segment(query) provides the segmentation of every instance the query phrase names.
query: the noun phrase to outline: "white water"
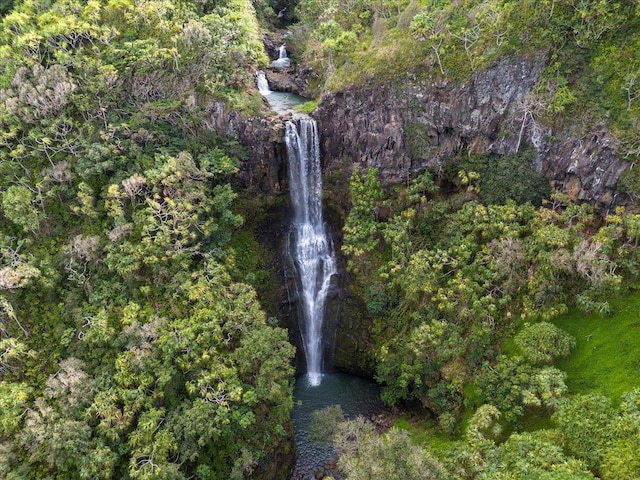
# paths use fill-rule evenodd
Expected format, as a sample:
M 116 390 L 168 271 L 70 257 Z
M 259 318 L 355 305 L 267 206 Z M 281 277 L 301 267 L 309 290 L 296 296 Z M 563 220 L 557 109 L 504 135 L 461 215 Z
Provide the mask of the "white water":
M 279 47 L 279 58 L 271 62 L 271 67 L 280 68 L 290 67 L 290 60 L 287 53 L 286 47 L 284 44 Z
M 272 110 L 280 114 L 293 113 L 295 107 L 304 103 L 308 100 L 293 93 L 274 91 L 271 90 L 266 75 L 263 71 L 258 71 L 256 77 L 256 85 L 259 91 L 264 97 L 266 99 Z
M 261 95 L 265 96 L 271 94 L 272 92 L 270 89 L 265 73 L 262 71 L 258 71 L 257 74 L 256 81 L 257 87 Z
M 319 385 L 322 377 L 323 327 L 326 300 L 332 277 L 336 272 L 336 261 L 333 251 L 333 246 L 326 232 L 322 212 L 322 185 L 318 135 L 316 121 L 307 116 L 302 116 L 297 121 L 287 121 L 285 135 L 289 164 L 289 184 L 290 196 L 294 212 L 294 218 L 289 243 L 289 251 L 293 259 L 298 276 L 298 292 L 302 310 L 301 326 L 302 342 L 306 358 L 308 383 L 312 386 Z

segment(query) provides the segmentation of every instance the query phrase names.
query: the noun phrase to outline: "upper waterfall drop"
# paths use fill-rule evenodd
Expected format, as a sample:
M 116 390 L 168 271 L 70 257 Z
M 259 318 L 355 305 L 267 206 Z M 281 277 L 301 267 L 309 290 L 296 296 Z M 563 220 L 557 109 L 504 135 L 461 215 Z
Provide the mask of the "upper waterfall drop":
M 337 273 L 337 265 L 332 243 L 326 232 L 322 211 L 322 184 L 318 134 L 316 121 L 305 115 L 295 120 L 290 120 L 285 123 L 285 139 L 289 162 L 289 187 L 294 216 L 288 244 L 289 253 L 297 273 L 296 285 L 301 306 L 300 325 L 303 346 L 306 359 L 308 381 L 311 386 L 320 385 L 323 369 L 323 331 L 326 301 L 331 284 L 331 277 Z
M 290 66 L 290 60 L 287 53 L 286 46 L 284 44 L 279 47 L 279 58 L 271 62 L 271 67 L 280 68 L 285 68 Z

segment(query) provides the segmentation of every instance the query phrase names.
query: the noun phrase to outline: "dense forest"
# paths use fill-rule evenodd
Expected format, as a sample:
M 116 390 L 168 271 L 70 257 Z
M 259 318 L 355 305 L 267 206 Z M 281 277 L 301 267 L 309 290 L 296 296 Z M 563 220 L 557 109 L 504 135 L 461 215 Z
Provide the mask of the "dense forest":
M 294 63 L 308 67 L 307 112 L 334 93 L 370 88 L 403 94 L 403 84 L 445 87 L 472 83 L 475 75 L 508 58 L 541 59 L 541 74 L 519 108 L 521 121 L 500 134 L 518 141 L 498 154 L 463 144 L 434 167 L 409 172 L 401 182 L 389 182 L 380 169 L 353 158 L 342 158 L 326 182 L 351 305 L 342 312 L 362 320 L 358 334 L 368 342 L 364 352 L 394 425 L 382 431 L 364 418 L 346 420 L 338 407 L 316 412 L 317 442 L 333 442 L 346 479 L 622 480 L 640 478 L 640 175 L 640 5 L 637 1 L 571 0 L 347 0 L 0 0 L 0 477 L 9 479 L 188 479 L 290 478 L 296 350 L 278 314 L 275 255 L 258 242 L 257 225 L 287 201 L 286 192 L 247 187 L 240 178 L 254 166 L 246 139 L 215 128 L 211 112 L 221 108 L 251 122 L 271 116 L 255 86 L 256 71 L 270 66 L 265 38 L 285 39 Z M 623 168 L 608 206 L 580 198 L 541 171 L 535 133 L 554 141 L 567 133 L 586 139 L 606 130 Z M 437 149 L 419 122 L 404 125 L 407 155 L 427 161 Z

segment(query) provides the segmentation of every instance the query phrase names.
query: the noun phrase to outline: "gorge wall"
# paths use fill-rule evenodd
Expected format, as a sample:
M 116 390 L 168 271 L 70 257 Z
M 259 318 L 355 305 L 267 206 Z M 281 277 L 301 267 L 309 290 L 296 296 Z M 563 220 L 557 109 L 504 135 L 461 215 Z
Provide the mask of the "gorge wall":
M 627 199 L 616 190 L 617 179 L 628 165 L 617 157 L 615 141 L 604 128 L 587 136 L 574 134 L 571 124 L 559 130 L 543 126 L 529 110 L 530 92 L 538 81 L 546 60 L 543 55 L 535 57 L 508 59 L 473 75 L 469 82 L 460 84 L 449 81 L 422 83 L 407 78 L 405 84 L 354 88 L 325 95 L 315 113 L 321 129 L 322 146 L 328 169 L 343 168 L 345 156 L 354 164 L 378 168 L 382 182 L 395 183 L 405 180 L 409 175 L 428 167 L 438 172 L 446 159 L 466 152 L 489 155 L 513 154 L 527 145 L 537 152 L 536 169 L 546 174 L 557 189 L 566 191 L 573 200 L 590 202 L 605 212 L 613 205 Z
M 529 94 L 538 81 L 546 60 L 544 56 L 505 60 L 482 72 L 477 72 L 467 84 L 442 81 L 427 83 L 407 79 L 404 85 L 366 86 L 326 94 L 313 114 L 319 125 L 324 175 L 327 218 L 338 252 L 341 242 L 341 228 L 349 207 L 348 180 L 354 165 L 379 168 L 381 182 L 388 184 L 404 181 L 412 174 L 427 168 L 439 171 L 448 158 L 468 152 L 487 155 L 512 154 L 527 146 L 536 150 L 536 169 L 546 174 L 557 189 L 565 191 L 573 200 L 591 202 L 604 214 L 614 205 L 628 200 L 626 195 L 616 191 L 617 180 L 628 164 L 618 157 L 614 138 L 603 128 L 586 136 L 574 134 L 570 124 L 558 130 L 543 126 L 528 109 Z M 275 116 L 247 118 L 216 103 L 210 110 L 210 128 L 221 134 L 237 140 L 248 152 L 235 179 L 238 187 L 272 195 L 286 195 L 287 181 L 283 118 Z M 362 300 L 351 293 L 349 278 L 341 260 L 340 285 L 332 295 L 331 314 L 338 317 L 335 344 L 336 366 L 348 372 L 370 376 L 374 373 L 372 340 L 367 336 L 370 320 Z M 259 230 L 260 242 L 274 252 L 281 252 L 290 211 L 281 204 L 268 213 Z M 285 288 L 276 293 L 279 316 L 295 344 L 298 329 Z M 282 260 L 275 258 L 273 267 L 277 277 L 283 279 L 288 274 Z

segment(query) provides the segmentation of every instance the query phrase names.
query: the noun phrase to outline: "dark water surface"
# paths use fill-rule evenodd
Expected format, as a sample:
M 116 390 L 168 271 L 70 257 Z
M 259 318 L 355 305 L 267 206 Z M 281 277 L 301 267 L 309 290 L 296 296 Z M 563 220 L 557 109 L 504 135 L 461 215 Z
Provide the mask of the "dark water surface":
M 320 471 L 326 474 L 330 474 L 324 466 L 336 460 L 331 447 L 325 446 L 312 441 L 308 437 L 310 423 L 313 411 L 333 405 L 340 405 L 347 419 L 351 419 L 361 415 L 367 417 L 381 410 L 382 406 L 379 395 L 379 388 L 374 382 L 358 377 L 340 373 L 336 374 L 326 374 L 322 376 L 320 385 L 311 386 L 305 376 L 297 378 L 294 394 L 296 403 L 292 415 L 294 425 L 297 456 L 295 472 L 292 478 L 296 480 L 314 480 L 316 472 Z

